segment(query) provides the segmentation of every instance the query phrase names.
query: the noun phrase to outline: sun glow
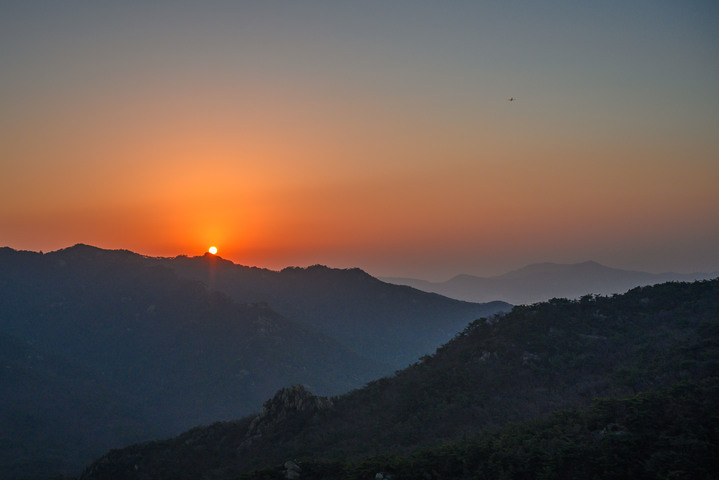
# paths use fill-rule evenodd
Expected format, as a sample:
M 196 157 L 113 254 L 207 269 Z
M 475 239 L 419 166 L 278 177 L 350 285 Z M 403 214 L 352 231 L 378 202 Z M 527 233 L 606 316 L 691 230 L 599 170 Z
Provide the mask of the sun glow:
M 215 255 L 217 252 L 218 251 L 216 247 L 215 246 L 211 246 L 208 250 L 210 254 L 211 254 Z

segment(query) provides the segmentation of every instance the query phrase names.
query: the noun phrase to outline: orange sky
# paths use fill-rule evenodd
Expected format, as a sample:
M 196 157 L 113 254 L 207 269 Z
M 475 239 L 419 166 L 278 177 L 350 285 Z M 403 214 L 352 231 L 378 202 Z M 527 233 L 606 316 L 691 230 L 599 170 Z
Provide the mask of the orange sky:
M 628 2 L 624 14 L 570 4 L 540 12 L 512 7 L 443 7 L 399 2 L 415 14 L 374 1 L 356 9 L 313 1 L 302 11 L 278 4 L 172 8 L 171 4 L 108 6 L 41 3 L 30 6 L 3 6 L 0 60 L 9 67 L 0 82 L 0 148 L 3 174 L 0 180 L 0 244 L 22 249 L 51 250 L 81 242 L 108 248 L 125 248 L 150 255 L 200 254 L 215 243 L 221 256 L 243 264 L 278 268 L 319 263 L 340 267 L 359 266 L 374 274 L 443 279 L 458 273 L 492 274 L 540 261 L 575 262 L 593 259 L 612 266 L 653 271 L 719 271 L 719 100 L 717 96 L 719 39 L 710 19 L 719 20 L 718 8 L 692 9 L 659 2 L 653 11 L 637 13 L 635 2 Z

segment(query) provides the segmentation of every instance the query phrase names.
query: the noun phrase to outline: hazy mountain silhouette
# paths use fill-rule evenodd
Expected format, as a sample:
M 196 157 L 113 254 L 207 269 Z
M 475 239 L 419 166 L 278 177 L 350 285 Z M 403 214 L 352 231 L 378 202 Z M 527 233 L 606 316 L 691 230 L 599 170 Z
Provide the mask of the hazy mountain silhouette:
M 515 308 L 502 318 L 480 319 L 470 324 L 461 334 L 415 365 L 336 398 L 317 398 L 299 386 L 283 389 L 265 403 L 260 413 L 235 421 L 194 429 L 175 438 L 113 451 L 89 466 L 81 479 L 125 480 L 142 476 L 155 479 L 236 478 L 279 479 L 296 468 L 285 460 L 298 458 L 303 466 L 300 478 L 366 478 L 385 468 L 402 465 L 407 469 L 397 478 L 474 478 L 472 471 L 504 471 L 506 478 L 534 478 L 566 464 L 568 469 L 560 472 L 568 478 L 591 478 L 598 472 L 621 478 L 638 468 L 649 479 L 652 472 L 715 472 L 717 439 L 714 410 L 719 383 L 719 280 L 691 283 L 671 283 L 633 289 L 625 294 L 611 297 L 586 296 L 576 302 L 562 299 Z M 545 422 L 534 421 L 518 428 L 508 423 L 543 417 L 562 408 L 589 407 L 597 397 L 605 399 L 589 413 L 560 413 Z M 621 402 L 605 400 L 652 391 Z M 265 468 L 256 474 L 241 476 L 256 468 Z M 396 457 L 437 445 L 442 447 Z M 535 474 L 518 474 L 527 469 Z
M 717 277 L 719 273 L 698 273 L 684 274 L 670 273 L 654 274 L 645 272 L 625 270 L 607 267 L 592 261 L 575 264 L 542 263 L 530 265 L 501 275 L 490 277 L 481 277 L 463 274 L 456 276 L 445 282 L 431 282 L 419 279 L 392 277 L 382 278 L 389 283 L 411 286 L 424 291 L 437 293 L 453 298 L 474 302 L 482 302 L 492 300 L 500 300 L 515 304 L 529 304 L 556 298 L 567 298 L 574 299 L 587 294 L 598 294 L 605 295 L 621 293 L 638 286 L 652 285 L 669 281 L 689 281 L 710 279 Z
M 46 254 L 0 249 L 0 332 L 3 343 L 3 393 L 0 398 L 6 435 L 18 434 L 3 443 L 6 464 L 0 465 L 0 477 L 8 478 L 23 465 L 35 465 L 34 473 L 47 475 L 59 462 L 76 469 L 109 447 L 121 445 L 131 439 L 149 438 L 176 433 L 193 425 L 241 416 L 258 409 L 264 399 L 283 386 L 296 383 L 309 385 L 314 391 L 332 394 L 348 391 L 392 368 L 349 351 L 329 337 L 283 317 L 264 304 L 240 304 L 197 281 L 184 279 L 155 260 L 126 251 L 111 251 L 82 245 Z
M 340 394 L 412 362 L 451 337 L 473 319 L 507 308 L 507 304 L 477 305 L 379 281 L 358 269 L 339 270 L 316 266 L 306 269 L 290 268 L 279 272 L 239 266 L 214 256 L 168 259 L 147 257 L 124 250 L 105 250 L 83 244 L 45 254 L 0 248 L 0 326 L 3 390 L 0 401 L 4 454 L 0 456 L 0 478 L 16 478 L 18 471 L 29 477 L 75 471 L 97 454 L 133 441 L 174 434 L 190 426 L 242 416 L 259 409 L 263 401 L 284 385 L 301 384 L 322 395 Z
M 319 265 L 303 268 L 290 267 L 278 272 L 265 269 L 242 266 L 206 253 L 203 257 L 179 257 L 161 262 L 184 277 L 200 280 L 240 302 L 266 302 L 276 311 L 313 329 L 329 335 L 351 350 L 397 368 L 406 366 L 450 339 L 468 323 L 480 317 L 509 310 L 510 306 L 503 302 L 490 302 L 483 304 L 464 302 L 411 288 L 382 282 L 359 269 L 334 269 Z

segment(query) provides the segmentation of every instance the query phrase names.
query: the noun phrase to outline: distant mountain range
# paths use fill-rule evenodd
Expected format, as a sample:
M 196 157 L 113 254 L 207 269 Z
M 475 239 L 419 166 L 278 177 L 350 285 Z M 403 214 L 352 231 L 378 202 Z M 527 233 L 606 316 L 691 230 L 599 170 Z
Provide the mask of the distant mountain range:
M 224 474 L 279 461 L 287 455 L 337 454 L 349 458 L 385 449 L 398 452 L 443 439 L 552 411 L 557 407 L 583 405 L 593 396 L 630 393 L 682 377 L 698 378 L 712 366 L 716 313 L 716 283 L 636 289 L 620 298 L 583 297 L 580 302 L 554 301 L 534 307 L 514 308 L 505 302 L 473 303 L 382 281 L 358 269 L 334 269 L 319 265 L 275 271 L 238 265 L 216 256 L 154 258 L 123 250 L 106 250 L 82 244 L 45 254 L 0 247 L 0 475 L 4 479 L 43 479 L 56 474 L 75 474 L 103 451 L 136 442 L 167 437 L 193 426 L 225 421 L 182 434 L 182 454 L 165 450 L 167 443 L 155 441 L 135 448 L 131 465 L 124 449 L 116 451 L 120 463 L 107 457 L 85 474 L 90 478 L 126 478 L 124 469 L 159 461 L 163 469 L 175 472 L 146 447 L 183 467 L 175 478 L 205 477 L 206 460 L 217 463 L 212 478 L 231 478 Z M 624 272 L 589 263 L 572 266 L 536 265 L 497 278 L 509 285 L 540 284 L 545 290 L 574 287 L 567 297 L 608 292 L 600 286 L 640 278 L 638 272 Z M 279 390 L 259 415 L 248 416 Z M 233 465 L 226 465 L 224 455 L 233 455 Z M 582 277 L 599 283 L 579 285 Z
M 263 401 L 283 386 L 301 384 L 323 395 L 335 395 L 355 388 L 413 362 L 453 336 L 473 319 L 509 309 L 507 304 L 478 305 L 382 282 L 359 270 L 336 270 L 320 266 L 276 272 L 239 266 L 215 256 L 168 259 L 147 257 L 123 250 L 104 250 L 83 244 L 46 254 L 0 248 L 0 441 L 0 478 L 45 478 L 51 474 L 74 473 L 99 453 L 130 442 L 168 436 L 195 425 L 243 416 L 259 409 Z
M 286 387 L 266 402 L 260 412 L 245 418 L 190 430 L 175 438 L 115 450 L 97 460 L 82 474 L 81 480 L 128 480 L 136 478 L 187 480 L 195 478 L 263 480 L 341 478 L 355 479 L 380 478 L 414 479 L 461 478 L 715 478 L 717 473 L 719 372 L 719 279 L 692 283 L 670 283 L 633 289 L 622 295 L 607 297 L 586 296 L 576 301 L 557 299 L 528 306 L 517 306 L 507 315 L 472 322 L 460 335 L 414 365 L 341 396 L 330 398 L 314 396 L 301 386 Z
M 719 272 L 682 274 L 672 273 L 653 274 L 645 272 L 625 270 L 607 267 L 595 262 L 589 261 L 584 263 L 570 264 L 545 263 L 533 264 L 505 274 L 491 277 L 481 277 L 463 274 L 456 276 L 445 282 L 431 282 L 419 279 L 394 277 L 383 277 L 382 280 L 394 284 L 410 286 L 424 291 L 437 293 L 448 297 L 472 302 L 503 301 L 513 304 L 530 304 L 555 298 L 564 298 L 575 299 L 587 294 L 607 295 L 621 293 L 638 286 L 652 285 L 670 281 L 685 281 L 704 280 L 719 277 Z

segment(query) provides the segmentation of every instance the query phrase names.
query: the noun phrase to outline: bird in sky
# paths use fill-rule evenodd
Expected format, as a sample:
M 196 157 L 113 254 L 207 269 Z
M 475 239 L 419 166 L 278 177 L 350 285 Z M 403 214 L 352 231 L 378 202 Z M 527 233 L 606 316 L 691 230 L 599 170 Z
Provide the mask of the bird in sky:
M 511 97 L 507 99 L 510 102 L 512 102 L 516 100 L 516 98 L 515 97 Z

